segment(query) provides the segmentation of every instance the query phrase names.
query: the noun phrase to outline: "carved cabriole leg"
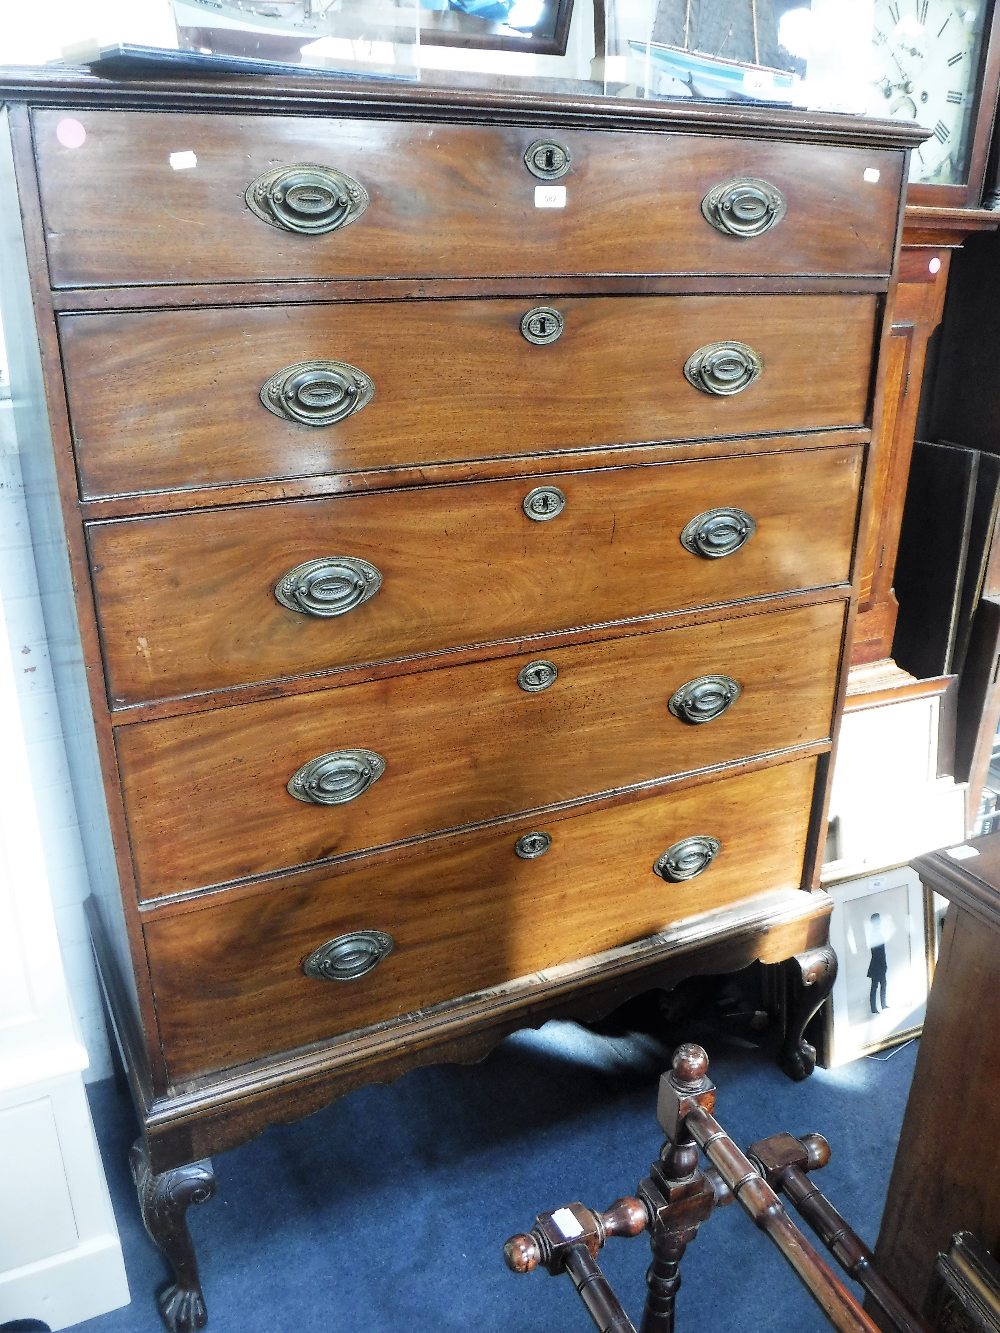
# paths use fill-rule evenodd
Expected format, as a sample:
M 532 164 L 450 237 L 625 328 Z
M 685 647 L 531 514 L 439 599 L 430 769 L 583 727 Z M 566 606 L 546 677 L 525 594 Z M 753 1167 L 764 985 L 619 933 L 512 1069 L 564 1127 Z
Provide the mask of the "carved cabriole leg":
M 175 1278 L 158 1292 L 157 1303 L 165 1326 L 172 1333 L 191 1333 L 204 1327 L 207 1321 L 207 1312 L 202 1293 L 194 1249 L 186 1221 L 188 1206 L 206 1201 L 215 1195 L 216 1183 L 210 1162 L 205 1160 L 154 1174 L 151 1169 L 145 1143 L 139 1139 L 130 1150 L 130 1163 L 136 1186 L 143 1223 L 150 1237 L 169 1263 Z
M 830 994 L 837 975 L 838 961 L 833 949 L 829 944 L 797 955 L 787 961 L 783 966 L 791 995 L 790 1011 L 786 1017 L 786 1030 L 778 1060 L 779 1066 L 793 1080 L 800 1081 L 811 1075 L 815 1067 L 816 1051 L 804 1038 L 805 1028 Z

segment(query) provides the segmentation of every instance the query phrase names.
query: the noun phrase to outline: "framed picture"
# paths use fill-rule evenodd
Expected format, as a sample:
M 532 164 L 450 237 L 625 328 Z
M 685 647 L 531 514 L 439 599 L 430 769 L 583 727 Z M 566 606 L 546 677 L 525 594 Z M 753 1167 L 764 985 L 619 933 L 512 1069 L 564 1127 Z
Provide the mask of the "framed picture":
M 563 56 L 566 52 L 574 0 L 419 0 L 420 41 L 424 44 Z
M 311 66 L 331 61 L 345 65 L 364 59 L 364 46 L 401 48 L 392 55 L 396 65 L 407 48 L 413 57 L 418 29 L 420 44 L 541 54 L 565 55 L 574 0 L 377 0 L 221 0 L 171 0 L 181 48 L 206 52 Z
M 839 959 L 838 975 L 825 1014 L 820 1055 L 823 1064 L 829 1068 L 884 1049 L 921 1033 L 928 991 L 928 961 L 925 892 L 915 872 L 905 866 L 894 870 L 829 886 L 834 903 L 829 937 Z

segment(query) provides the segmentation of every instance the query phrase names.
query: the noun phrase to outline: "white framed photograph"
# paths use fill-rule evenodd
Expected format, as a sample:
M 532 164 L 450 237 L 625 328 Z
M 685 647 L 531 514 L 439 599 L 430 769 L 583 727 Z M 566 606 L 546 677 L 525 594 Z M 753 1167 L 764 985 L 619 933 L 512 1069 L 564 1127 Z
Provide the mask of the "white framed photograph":
M 822 1063 L 831 1068 L 919 1035 L 924 1021 L 928 987 L 928 966 L 925 893 L 916 872 L 904 867 L 828 886 L 834 902 L 829 939 L 839 960 L 838 974 L 826 1012 Z

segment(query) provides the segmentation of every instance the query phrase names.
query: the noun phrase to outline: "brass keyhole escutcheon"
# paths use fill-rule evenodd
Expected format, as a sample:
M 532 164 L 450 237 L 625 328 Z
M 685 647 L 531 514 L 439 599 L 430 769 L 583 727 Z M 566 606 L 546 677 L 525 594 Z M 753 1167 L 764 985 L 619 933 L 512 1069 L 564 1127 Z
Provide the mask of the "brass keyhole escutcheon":
M 517 682 L 520 689 L 527 693 L 540 693 L 551 687 L 555 682 L 558 676 L 558 669 L 554 664 L 546 660 L 539 659 L 529 663 L 520 670 L 517 677 Z
M 549 521 L 561 514 L 566 504 L 566 496 L 557 486 L 540 486 L 531 490 L 524 498 L 521 505 L 527 518 L 537 522 Z
M 524 159 L 527 169 L 536 177 L 543 180 L 556 180 L 562 177 L 569 171 L 572 159 L 569 150 L 564 146 L 554 141 L 540 140 L 531 144 L 525 152 Z
M 555 308 L 540 306 L 531 309 L 525 313 L 520 322 L 521 333 L 529 343 L 537 345 L 547 345 L 555 342 L 561 337 L 565 325 L 564 316 Z
M 537 859 L 548 851 L 553 841 L 550 834 L 540 831 L 534 831 L 521 836 L 515 844 L 515 853 L 520 859 L 529 860 Z

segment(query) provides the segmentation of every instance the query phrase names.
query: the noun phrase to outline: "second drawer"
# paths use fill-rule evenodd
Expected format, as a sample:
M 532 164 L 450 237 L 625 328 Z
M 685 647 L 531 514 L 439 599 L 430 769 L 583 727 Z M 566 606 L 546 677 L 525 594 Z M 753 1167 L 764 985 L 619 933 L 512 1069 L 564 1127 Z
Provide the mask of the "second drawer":
M 118 728 L 118 752 L 140 895 L 149 898 L 324 859 L 829 738 L 846 604 L 833 602 L 507 658 Z
M 88 533 L 112 703 L 116 706 L 435 652 L 443 649 L 844 582 L 849 578 L 862 452 L 858 446 L 551 475 L 92 524 Z M 532 521 L 525 511 L 538 496 L 565 507 L 549 521 Z M 733 509 L 749 514 L 756 530 L 742 537 Z
M 84 498 L 484 459 L 621 444 L 865 425 L 877 302 L 869 295 L 605 296 L 554 298 L 542 293 L 535 299 L 449 300 L 75 314 L 60 316 L 60 334 L 82 493 Z M 553 307 L 565 324 L 558 340 L 540 347 L 526 338 L 521 321 L 543 309 L 551 333 Z

